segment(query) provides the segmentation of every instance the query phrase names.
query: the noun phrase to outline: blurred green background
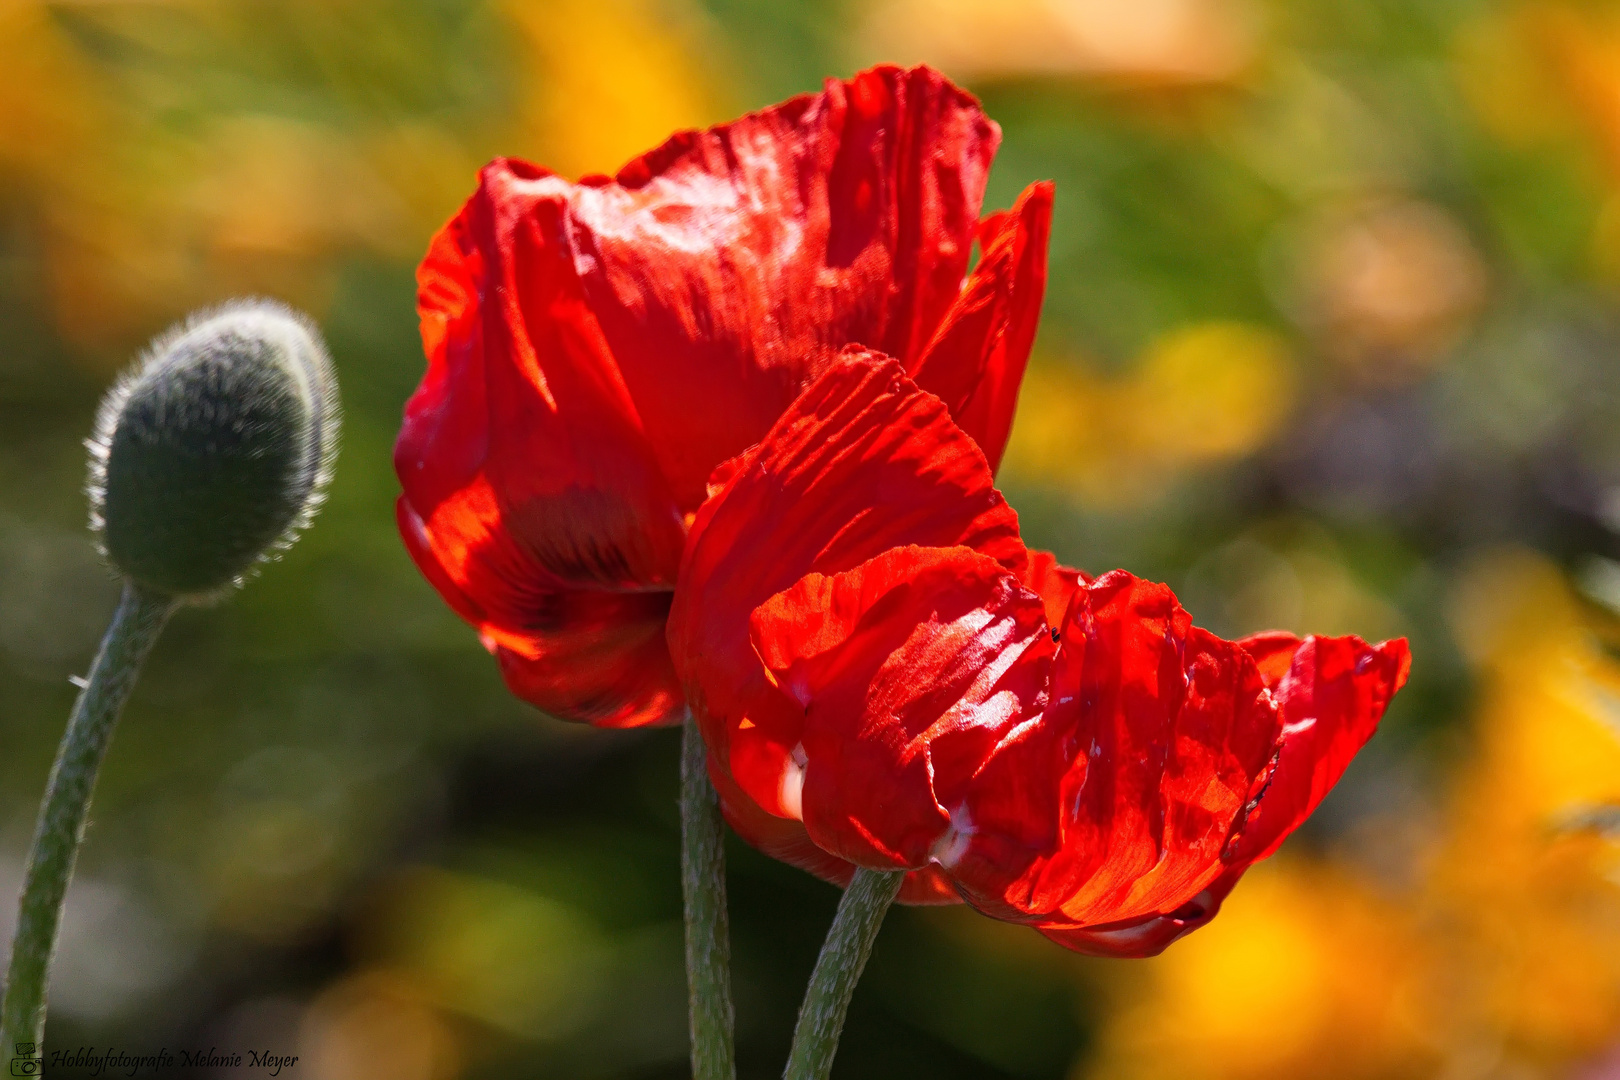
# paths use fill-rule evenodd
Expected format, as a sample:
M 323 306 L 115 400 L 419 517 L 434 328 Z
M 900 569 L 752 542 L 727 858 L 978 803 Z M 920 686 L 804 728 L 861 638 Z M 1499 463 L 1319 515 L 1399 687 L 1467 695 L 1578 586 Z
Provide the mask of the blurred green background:
M 228 605 L 182 613 L 160 646 L 116 736 L 69 906 L 50 1019 L 52 1045 L 294 1053 L 307 1080 L 658 1079 L 685 1076 L 673 733 L 587 731 L 542 718 L 504 693 L 491 659 L 413 570 L 393 531 L 390 444 L 422 365 L 413 310 L 413 263 L 494 154 L 525 155 L 569 174 L 609 170 L 678 128 L 717 122 L 881 60 L 931 62 L 978 93 L 1006 133 L 988 204 L 1003 207 L 1032 179 L 1057 180 L 1049 300 L 1002 480 L 1031 540 L 1094 572 L 1120 565 L 1171 582 L 1200 623 L 1227 635 L 1267 628 L 1412 638 L 1415 673 L 1379 735 L 1305 832 L 1243 882 L 1217 921 L 1151 962 L 1093 962 L 961 908 L 894 912 L 857 996 L 835 1077 L 1215 1079 L 1439 1077 L 1448 1080 L 1620 1077 L 1620 849 L 1610 838 L 1620 787 L 1620 4 L 1546 0 L 491 0 L 0 0 L 0 895 L 12 895 L 56 739 L 116 593 L 84 530 L 83 447 L 99 392 L 146 338 L 194 306 L 250 292 L 309 308 L 329 334 L 348 409 L 344 449 L 329 505 L 305 540 Z M 836 891 L 734 843 L 730 850 L 742 1073 L 775 1076 Z

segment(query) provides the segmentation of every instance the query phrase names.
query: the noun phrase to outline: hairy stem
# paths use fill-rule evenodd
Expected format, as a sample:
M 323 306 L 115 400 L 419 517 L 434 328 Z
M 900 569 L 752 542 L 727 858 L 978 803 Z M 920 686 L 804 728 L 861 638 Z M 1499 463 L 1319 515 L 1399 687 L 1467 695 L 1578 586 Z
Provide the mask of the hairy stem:
M 683 723 L 681 773 L 682 876 L 692 1075 L 695 1080 L 735 1080 L 734 1011 L 731 990 L 729 929 L 722 825 L 717 796 L 707 776 L 705 747 L 695 720 L 689 710 Z
M 867 962 L 885 914 L 898 893 L 904 877 L 904 871 L 877 871 L 859 868 L 846 889 L 814 969 L 798 1017 L 784 1080 L 824 1080 L 830 1073 L 852 995 Z
M 47 786 L 29 856 L 4 998 L 0 1006 L 0 1059 L 11 1062 L 19 1044 L 33 1044 L 36 1054 L 42 1054 L 48 978 L 57 938 L 64 898 L 73 872 L 96 779 L 119 714 L 134 685 L 141 666 L 176 604 L 173 599 L 126 584 L 118 607 L 71 714 Z

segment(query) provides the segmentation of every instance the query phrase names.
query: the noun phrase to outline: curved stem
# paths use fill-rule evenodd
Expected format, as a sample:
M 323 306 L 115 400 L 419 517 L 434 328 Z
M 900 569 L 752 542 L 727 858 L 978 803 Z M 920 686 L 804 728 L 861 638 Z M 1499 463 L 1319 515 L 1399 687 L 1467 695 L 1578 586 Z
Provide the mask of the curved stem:
M 56 943 L 64 897 L 73 872 L 97 775 L 118 717 L 136 681 L 139 669 L 176 604 L 171 597 L 149 593 L 128 583 L 71 714 L 47 785 L 27 866 L 4 999 L 0 1006 L 0 1058 L 10 1062 L 21 1044 L 32 1044 L 36 1054 L 42 1054 L 48 974 Z
M 905 875 L 903 871 L 877 871 L 859 868 L 846 889 L 814 969 L 798 1018 L 784 1080 L 824 1080 L 829 1075 L 854 989 L 864 969 L 885 914 L 898 893 Z
M 690 710 L 683 723 L 681 773 L 682 876 L 692 1073 L 694 1080 L 735 1080 L 734 1010 L 731 992 L 729 932 L 722 825 L 717 795 L 707 776 L 705 746 Z

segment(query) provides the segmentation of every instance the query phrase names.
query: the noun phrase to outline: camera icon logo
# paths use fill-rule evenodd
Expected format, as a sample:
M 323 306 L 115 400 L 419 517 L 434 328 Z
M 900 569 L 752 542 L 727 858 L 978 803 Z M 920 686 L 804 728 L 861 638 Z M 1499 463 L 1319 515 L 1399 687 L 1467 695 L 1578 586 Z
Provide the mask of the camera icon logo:
M 17 1077 L 41 1076 L 42 1062 L 38 1056 L 38 1048 L 34 1042 L 19 1042 L 14 1045 L 15 1055 L 10 1064 L 10 1075 Z

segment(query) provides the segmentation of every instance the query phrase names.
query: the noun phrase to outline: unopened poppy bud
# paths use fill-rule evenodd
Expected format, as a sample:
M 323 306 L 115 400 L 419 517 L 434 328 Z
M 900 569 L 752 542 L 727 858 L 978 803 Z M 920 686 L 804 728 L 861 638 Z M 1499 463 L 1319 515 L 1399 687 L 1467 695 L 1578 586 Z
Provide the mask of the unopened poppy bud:
M 290 545 L 318 508 L 335 459 L 339 421 L 336 379 L 319 332 L 307 319 L 279 303 L 240 300 L 198 314 L 155 339 L 139 362 L 121 377 L 102 402 L 90 448 L 91 526 L 99 532 L 104 554 L 119 572 L 145 588 L 188 599 L 206 599 L 240 582 L 258 563 Z

